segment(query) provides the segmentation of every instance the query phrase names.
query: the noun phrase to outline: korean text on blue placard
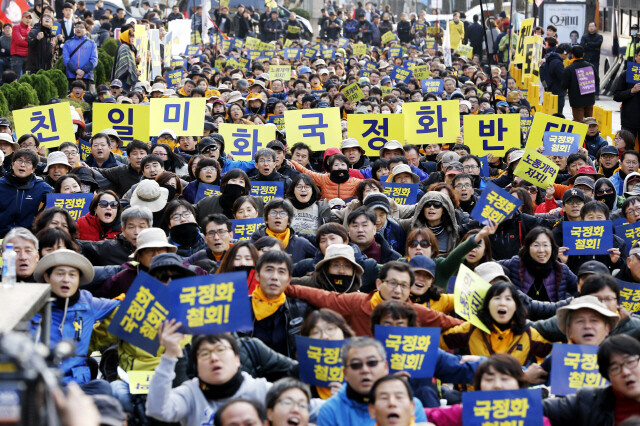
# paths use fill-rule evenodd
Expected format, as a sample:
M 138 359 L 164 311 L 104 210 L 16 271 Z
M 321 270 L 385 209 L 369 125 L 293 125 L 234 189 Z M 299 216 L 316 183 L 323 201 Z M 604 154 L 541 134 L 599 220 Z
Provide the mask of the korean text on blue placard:
M 331 340 L 315 339 L 296 335 L 296 345 L 299 364 L 300 378 L 303 382 L 317 386 L 328 387 L 331 382 L 343 382 L 343 368 L 340 351 L 345 342 L 344 340 Z
M 547 156 L 562 156 L 566 157 L 573 153 L 578 151 L 580 143 L 580 135 L 572 133 L 552 132 L 545 132 L 543 137 L 544 155 Z
M 598 346 L 554 343 L 551 360 L 551 386 L 553 394 L 562 396 L 576 393 L 578 389 L 585 387 L 600 387 L 605 386 L 609 383 L 600 374 L 598 370 L 597 356 Z
M 565 254 L 573 255 L 607 254 L 609 249 L 613 247 L 613 230 L 611 221 L 606 220 L 604 221 L 577 221 L 573 222 L 563 221 L 563 245 L 570 250 Z
M 487 224 L 491 221 L 495 221 L 499 224 L 505 220 L 522 205 L 522 201 L 510 194 L 505 190 L 499 187 L 492 182 L 488 182 L 471 214 L 472 218 L 479 221 L 480 223 Z
M 251 195 L 262 198 L 265 204 L 273 198 L 277 197 L 284 198 L 284 182 L 278 182 L 256 181 L 252 183 Z
M 383 184 L 384 192 L 389 198 L 394 200 L 397 204 L 404 205 L 412 205 L 416 203 L 417 199 L 418 188 L 419 184 L 412 184 L 396 183 L 384 182 Z
M 422 82 L 422 89 L 423 93 L 434 93 L 440 95 L 443 91 L 443 81 L 439 79 L 423 79 Z
M 627 62 L 626 81 L 627 83 L 634 84 L 640 83 L 640 64 L 638 63 Z
M 55 207 L 61 208 L 67 211 L 73 219 L 75 221 L 84 216 L 89 212 L 89 206 L 93 198 L 92 194 L 57 194 L 49 193 L 46 197 L 46 208 Z
M 217 195 L 221 195 L 221 191 L 219 186 L 215 185 L 208 184 L 201 182 L 198 185 L 198 189 L 195 200 L 196 203 L 205 197 Z
M 484 391 L 464 392 L 462 399 L 464 426 L 472 426 L 506 425 L 513 426 L 539 426 L 543 424 L 543 416 L 541 388 L 531 389 Z
M 632 283 L 624 281 L 617 279 L 620 287 L 619 299 L 619 304 L 628 311 L 633 314 L 634 313 L 640 312 L 640 284 L 636 283 Z
M 231 220 L 233 228 L 233 238 L 236 240 L 249 240 L 253 234 L 257 231 L 258 228 L 264 224 L 264 218 L 252 218 L 250 219 L 235 219 Z
M 629 225 L 629 223 L 618 225 L 614 221 L 615 231 L 616 235 L 624 239 L 626 247 L 627 255 L 631 249 L 636 242 L 640 240 L 640 221 Z M 621 218 L 623 223 L 626 222 L 626 218 Z
M 440 328 L 406 327 L 385 326 L 375 325 L 375 339 L 381 342 L 385 347 L 391 372 L 406 371 L 410 372 L 412 378 L 428 378 L 432 377 L 437 359 L 438 348 L 438 344 L 440 337 Z

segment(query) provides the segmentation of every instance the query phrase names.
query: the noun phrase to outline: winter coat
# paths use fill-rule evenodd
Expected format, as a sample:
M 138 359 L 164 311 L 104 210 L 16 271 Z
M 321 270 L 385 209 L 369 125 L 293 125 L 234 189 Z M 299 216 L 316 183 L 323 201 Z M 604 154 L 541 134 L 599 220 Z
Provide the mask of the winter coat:
M 258 378 L 263 377 L 286 376 L 290 375 L 290 372 L 298 367 L 298 362 L 271 349 L 260 340 L 252 337 L 236 337 L 240 349 L 241 369 L 253 377 Z
M 30 229 L 33 221 L 39 210 L 44 204 L 46 200 L 46 194 L 53 191 L 52 187 L 45 183 L 43 179 L 33 175 L 31 180 L 24 185 L 18 186 L 12 182 L 8 176 L 0 177 L 0 237 L 4 237 L 9 230 L 16 227 L 23 227 Z
M 79 241 L 82 250 L 82 254 L 95 266 L 120 265 L 124 264 L 129 260 L 129 256 L 135 251 L 136 247 L 127 240 L 123 234 L 118 234 L 115 239 L 109 239 L 98 241 Z
M 132 165 L 121 165 L 116 167 L 106 168 L 101 168 L 100 173 L 110 182 L 110 186 L 117 194 L 121 199 L 124 194 L 142 179 L 142 173 L 137 171 L 130 166 Z
M 115 239 L 121 232 L 121 226 L 118 218 L 113 222 L 108 230 L 104 230 L 98 216 L 88 213 L 88 214 L 78 219 L 77 223 L 79 231 L 79 235 L 78 239 L 89 241 L 100 241 L 104 239 Z
M 307 287 L 294 285 L 289 285 L 284 292 L 287 296 L 303 300 L 318 308 L 329 308 L 344 316 L 345 320 L 352 328 L 357 336 L 367 336 L 372 337 L 371 326 L 371 314 L 373 310 L 371 306 L 371 299 L 378 292 L 364 293 L 360 292 L 350 293 L 339 293 Z M 460 325 L 462 321 L 427 308 L 425 306 L 407 301 L 417 312 L 418 325 L 422 327 L 439 327 L 445 330 Z
M 110 153 L 108 159 L 100 166 L 97 162 L 93 157 L 92 154 L 89 155 L 85 161 L 85 162 L 89 167 L 96 168 L 105 169 L 113 167 L 121 166 L 123 164 L 118 161 L 113 153 Z
M 13 29 L 11 41 L 11 55 L 26 57 L 28 54 L 29 43 L 28 41 L 29 33 L 32 28 L 20 22 L 19 24 L 13 26 Z
M 382 233 L 385 239 L 391 246 L 395 251 L 401 254 L 405 253 L 406 234 L 402 227 L 394 220 L 390 217 L 387 217 L 387 222 L 385 227 Z
M 220 195 L 214 195 L 203 198 L 195 205 L 196 216 L 199 222 L 207 216 L 207 215 L 217 213 L 224 213 L 222 205 L 220 203 Z M 262 197 L 252 197 L 258 206 L 258 217 L 261 217 L 263 215 L 264 203 Z
M 599 131 L 596 135 L 592 136 L 586 136 L 584 142 L 584 147 L 587 148 L 589 155 L 592 159 L 595 159 L 599 150 L 603 147 L 607 146 L 608 144 L 607 140 L 602 137 Z
M 484 33 L 482 25 L 478 23 L 472 23 L 467 27 L 465 34 L 469 41 L 471 46 L 479 50 L 482 46 Z
M 172 240 L 171 236 L 168 237 L 168 242 L 176 246 L 178 255 L 183 257 L 187 257 L 191 256 L 197 252 L 205 249 L 208 247 L 203 235 L 201 232 L 198 232 L 198 236 L 191 242 L 189 244 L 181 245 L 176 242 Z
M 26 64 L 26 70 L 35 74 L 38 70 L 50 70 L 53 66 L 54 53 L 57 47 L 56 36 L 50 28 L 45 28 L 39 22 L 30 30 L 28 37 L 28 52 Z M 38 40 L 37 37 L 41 31 L 44 35 L 43 39 Z
M 540 75 L 548 75 L 549 79 L 544 81 L 547 85 L 547 90 L 556 95 L 565 96 L 566 90 L 562 88 L 562 79 L 564 71 L 564 64 L 562 58 L 556 52 L 547 53 L 543 66 L 547 68 L 545 73 L 541 72 Z
M 299 261 L 306 258 L 313 258 L 315 255 L 318 249 L 305 238 L 299 235 L 297 235 L 293 229 L 290 228 L 290 234 L 289 241 L 285 250 L 285 252 L 291 255 L 294 264 Z M 255 243 L 260 237 L 267 236 L 266 231 L 266 225 L 262 225 L 259 229 L 254 232 L 251 237 L 251 241 Z
M 91 372 L 86 363 L 86 359 L 89 354 L 89 346 L 95 323 L 105 319 L 119 305 L 119 301 L 93 297 L 87 290 L 77 290 L 81 292 L 78 301 L 72 305 L 69 305 L 65 314 L 64 307 L 59 307 L 53 304 L 51 310 L 51 322 L 50 347 L 54 348 L 61 340 L 72 340 L 75 346 L 74 356 L 66 359 L 59 366 L 64 376 L 61 381 L 66 384 L 72 381 L 82 384 L 91 380 Z M 31 333 L 35 334 L 40 325 L 41 315 L 36 313 L 31 322 Z M 62 331 L 58 330 L 62 324 Z
M 381 20 L 378 26 L 379 30 L 382 36 L 388 32 L 392 32 L 393 30 L 393 25 L 391 21 L 389 20 Z
M 595 388 L 585 387 L 577 390 L 576 394 L 570 395 L 563 397 L 548 398 L 543 401 L 543 411 L 545 416 L 550 420 L 553 425 L 609 426 L 615 425 L 615 417 L 616 397 L 611 386 L 602 388 Z
M 340 184 L 330 181 L 330 174 L 314 172 L 302 166 L 294 161 L 291 162 L 295 169 L 310 176 L 319 187 L 323 198 L 329 200 L 336 198 L 340 198 L 344 200 L 356 196 L 356 188 L 361 179 L 351 177 L 344 183 Z
M 397 203 L 392 199 L 389 199 L 390 203 L 390 214 L 396 221 L 399 219 L 406 219 L 412 217 L 415 210 L 415 205 L 401 205 Z M 347 203 L 346 207 L 342 209 L 331 211 L 343 224 L 347 229 L 348 227 L 347 219 L 350 213 L 363 205 L 361 201 L 356 198 Z
M 596 89 L 599 85 L 599 78 L 598 73 L 592 64 L 581 58 L 576 60 L 566 67 L 563 73 L 562 84 L 562 89 L 568 91 L 569 101 L 571 107 L 575 108 L 580 107 L 591 106 L 595 104 L 595 91 L 592 93 L 582 95 L 579 90 L 578 79 L 576 74 L 576 70 L 584 68 L 590 68 L 594 73 L 595 83 Z
M 584 60 L 593 64 L 598 64 L 600 60 L 600 51 L 603 41 L 603 36 L 597 33 L 593 34 L 585 32 L 581 39 L 580 45 L 584 47 Z
M 85 73 L 82 80 L 94 80 L 94 75 L 93 71 L 98 63 L 97 47 L 94 41 L 86 36 L 80 38 L 74 36 L 65 42 L 62 50 L 63 56 L 63 62 L 66 68 L 66 74 L 68 78 L 76 79 L 76 70 L 81 70 Z
M 317 211 L 317 215 L 315 217 L 315 224 L 312 229 L 302 229 L 298 228 L 294 230 L 300 233 L 312 235 L 315 238 L 316 229 L 327 223 L 334 222 L 338 222 L 337 218 L 334 214 L 328 202 L 324 200 L 319 200 L 307 209 L 299 210 L 294 207 L 294 216 L 292 222 L 300 214 L 306 214 L 311 219 L 312 213 L 308 213 L 308 211 Z M 308 226 L 311 224 L 307 223 L 305 224 Z M 315 206 L 315 209 L 311 208 Z
M 344 384 L 337 394 L 328 399 L 320 409 L 317 421 L 317 426 L 355 425 L 362 426 L 373 426 L 376 424 L 375 419 L 371 418 L 368 409 L 369 405 L 349 398 L 346 391 L 348 384 Z M 413 400 L 415 404 L 415 422 L 426 422 L 426 417 L 423 405 L 420 400 L 414 397 Z
M 621 124 L 623 128 L 634 129 L 640 128 L 640 123 L 638 120 L 638 111 L 640 111 L 640 92 L 631 93 L 631 90 L 634 86 L 634 84 L 626 82 L 626 71 L 617 78 L 613 87 L 613 100 L 617 102 L 623 102 L 620 108 Z
M 428 421 L 436 426 L 457 426 L 463 424 L 463 412 L 461 404 L 454 404 L 456 405 L 444 406 L 437 406 L 433 408 L 425 408 L 425 412 L 428 418 Z M 551 423 L 547 417 L 543 417 L 543 426 L 551 426 Z
M 460 20 L 457 24 L 453 21 L 449 21 L 450 43 L 451 49 L 456 49 L 465 37 L 464 23 Z
M 134 52 L 129 44 L 125 43 L 121 43 L 116 53 L 111 74 L 111 79 L 119 79 L 129 87 L 134 86 L 138 79 L 136 63 L 136 52 Z
M 271 41 L 278 40 L 283 31 L 283 27 L 281 21 L 278 19 L 275 20 L 269 19 L 264 23 L 265 33 L 264 31 L 265 42 L 269 42 Z M 275 30 L 275 32 L 271 32 L 270 30 Z
M 568 298 L 577 292 L 577 278 L 567 265 L 566 265 L 555 260 L 553 270 L 543 281 L 546 290 L 550 301 L 554 302 Z M 510 259 L 499 261 L 512 283 L 527 295 L 534 282 L 535 278 L 525 266 L 517 254 Z
M 428 223 L 424 215 L 425 206 L 428 201 L 440 201 L 443 205 L 443 209 L 442 222 L 445 226 L 444 232 L 448 235 L 446 247 L 439 247 L 440 253 L 450 253 L 455 247 L 459 240 L 459 229 L 454 208 L 452 203 L 448 196 L 446 196 L 439 192 L 430 191 L 425 194 L 417 204 L 412 219 L 407 219 L 399 220 L 399 222 L 407 233 L 413 228 L 428 227 Z M 441 237 L 438 242 L 442 241 Z

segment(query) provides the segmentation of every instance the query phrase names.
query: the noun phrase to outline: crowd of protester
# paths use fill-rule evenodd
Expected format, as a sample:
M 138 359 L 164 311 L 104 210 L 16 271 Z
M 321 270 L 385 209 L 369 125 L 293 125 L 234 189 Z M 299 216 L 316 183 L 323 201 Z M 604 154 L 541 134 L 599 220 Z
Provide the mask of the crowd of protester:
M 191 58 L 179 87 L 169 88 L 163 76 L 140 82 L 134 25 L 141 23 L 165 36 L 165 22 L 187 17 L 176 5 L 169 11 L 143 1 L 144 19 L 125 18 L 125 9 L 110 10 L 99 0 L 91 12 L 84 2 L 38 3 L 0 37 L 2 78 L 6 84 L 26 72 L 48 69 L 62 56 L 70 86 L 69 97 L 87 102 L 88 111 L 71 108 L 76 139 L 47 150 L 35 133 L 16 136 L 10 120 L 0 117 L 0 237 L 14 248 L 19 283 L 48 282 L 52 297 L 51 346 L 67 338 L 76 344 L 75 355 L 59 365 L 63 384 L 76 383 L 93 398 L 105 424 L 153 424 L 214 425 L 256 424 L 285 425 L 462 424 L 462 391 L 515 390 L 548 383 L 553 342 L 598 346 L 599 372 L 611 383 L 604 388 L 582 388 L 574 395 L 544 399 L 545 424 L 616 425 L 640 413 L 640 319 L 620 306 L 620 280 L 640 284 L 640 243 L 629 248 L 618 234 L 606 255 L 566 254 L 562 222 L 625 219 L 630 225 L 640 221 L 640 155 L 637 150 L 640 84 L 627 84 L 624 75 L 615 84 L 614 99 L 621 102 L 622 125 L 610 142 L 603 138 L 593 113 L 597 92 L 581 96 L 573 68 L 590 65 L 598 76 L 599 47 L 595 24 L 583 44 L 558 43 L 553 25 L 546 29 L 542 79 L 549 82 L 547 90 L 559 96 L 559 118 L 567 89 L 573 120 L 588 125 L 588 132 L 576 154 L 549 157 L 560 169 L 554 184 L 544 190 L 514 175 L 527 141 L 527 132 L 520 132 L 521 147 L 488 158 L 489 176 L 481 174 L 483 153 L 471 151 L 463 135 L 447 144 L 408 144 L 390 139 L 371 159 L 349 132 L 347 117 L 352 114 L 401 114 L 404 103 L 458 99 L 460 115 L 518 114 L 528 118 L 536 113 L 509 72 L 511 23 L 504 13 L 486 20 L 487 36 L 476 15 L 469 24 L 458 11 L 447 27 L 430 33 L 438 42 L 428 48 L 426 13 L 396 15 L 369 2 L 341 8 L 328 1 L 319 23 L 319 44 L 334 47 L 336 57 L 290 60 L 277 55 L 242 69 L 233 66 L 215 67 L 217 61 L 246 56 L 246 47 L 223 52 L 219 44 L 204 45 L 201 54 Z M 152 354 L 106 332 L 111 318 L 141 270 L 169 286 L 175 279 L 238 271 L 246 272 L 253 331 L 187 337 L 174 320 L 164 322 L 158 331 L 160 350 Z M 95 129 L 90 111 L 95 104 L 148 104 L 151 98 L 207 98 L 203 133 L 184 137 L 167 128 L 149 140 L 124 142 L 114 129 Z M 220 123 L 267 125 L 269 118 L 289 110 L 339 108 L 343 135 L 340 147 L 314 152 L 304 140 L 290 140 L 284 127 L 250 162 L 233 159 L 229 143 L 218 131 Z M 217 32 L 295 47 L 309 46 L 294 13 L 281 19 L 278 9 L 259 11 L 241 5 L 233 16 L 225 6 L 206 18 L 199 6 L 191 17 L 194 33 L 202 33 L 202 19 L 212 19 Z M 411 378 L 409 373 L 391 375 L 384 346 L 373 338 L 375 325 L 441 328 L 441 341 L 433 380 Z M 347 341 L 341 351 L 345 381 L 326 388 L 301 383 L 294 336 Z M 454 281 L 462 264 L 491 285 L 477 314 L 489 333 L 455 315 Z M 481 224 L 470 216 L 488 182 L 494 183 L 522 201 L 522 206 L 502 223 Z M 432 79 L 443 80 L 443 93 L 426 93 L 415 77 L 406 83 L 390 79 L 391 70 L 408 62 L 429 66 Z M 93 194 L 88 213 L 75 221 L 63 207 L 44 208 L 46 196 L 50 194 Z M 118 46 L 109 86 L 94 84 L 97 48 L 117 33 Z M 381 182 L 419 184 L 416 204 L 401 205 L 385 194 Z M 132 395 L 124 371 L 155 371 L 146 396 Z M 264 218 L 264 224 L 247 240 L 233 240 L 232 219 Z M 283 182 L 286 193 L 267 202 L 251 194 L 252 182 Z M 292 65 L 290 81 L 269 79 L 269 65 Z M 365 98 L 351 103 L 340 89 L 356 82 Z M 218 185 L 221 194 L 198 198 L 201 185 Z M 459 43 L 472 45 L 472 59 L 454 53 Z M 403 57 L 390 58 L 390 46 L 406 46 Z M 367 43 L 366 55 L 353 55 L 354 42 Z M 383 44 L 380 35 L 394 31 L 398 40 Z M 70 385 L 68 405 L 83 394 Z M 375 62 L 377 68 L 361 78 L 366 61 Z M 69 424 L 91 424 L 92 416 L 70 420 Z M 42 322 L 39 314 L 31 322 L 36 336 Z M 81 143 L 90 145 L 90 155 L 81 159 Z M 98 350 L 103 355 L 100 365 L 89 355 Z M 453 56 L 441 46 L 449 38 Z M 335 44 L 342 36 L 349 40 L 343 48 Z M 640 63 L 640 48 L 629 60 Z

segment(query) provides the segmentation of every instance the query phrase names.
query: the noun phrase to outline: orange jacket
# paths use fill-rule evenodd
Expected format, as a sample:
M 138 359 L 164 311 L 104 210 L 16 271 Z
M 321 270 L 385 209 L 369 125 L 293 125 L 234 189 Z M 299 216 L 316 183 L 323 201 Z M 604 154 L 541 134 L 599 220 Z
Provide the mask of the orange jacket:
M 336 198 L 340 198 L 344 200 L 356 196 L 356 188 L 361 179 L 350 177 L 344 184 L 338 184 L 331 181 L 329 175 L 325 173 L 318 173 L 310 170 L 292 160 L 291 163 L 297 170 L 310 176 L 321 190 L 322 197 L 328 200 Z

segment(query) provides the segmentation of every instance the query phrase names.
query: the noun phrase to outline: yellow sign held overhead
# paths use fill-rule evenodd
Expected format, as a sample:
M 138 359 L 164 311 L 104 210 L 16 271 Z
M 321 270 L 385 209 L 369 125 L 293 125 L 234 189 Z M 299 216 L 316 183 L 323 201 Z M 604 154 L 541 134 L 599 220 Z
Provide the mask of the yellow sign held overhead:
M 252 125 L 243 125 L 228 123 L 220 123 L 219 128 L 219 134 L 223 136 L 225 143 L 226 151 L 234 156 L 234 160 L 240 160 L 251 161 L 258 150 L 266 147 L 268 143 L 276 138 L 275 135 L 276 128 L 274 126 Z
M 405 120 L 405 136 L 407 143 L 422 145 L 427 140 L 431 143 L 439 144 L 444 143 L 454 143 L 460 134 L 460 124 L 459 103 L 456 99 L 452 101 L 420 102 L 403 103 L 403 113 Z
M 70 108 L 70 104 L 63 102 L 57 104 L 33 107 L 13 111 L 13 115 L 16 134 L 18 138 L 25 134 L 35 134 L 38 138 L 40 144 L 47 148 L 53 148 L 57 147 L 64 142 L 76 142 Z
M 545 189 L 554 183 L 559 170 L 559 167 L 551 160 L 536 151 L 527 148 L 524 155 L 520 160 L 513 174 L 520 177 L 528 182 L 541 188 Z
M 491 285 L 485 281 L 473 271 L 463 264 L 461 264 L 458 273 L 455 284 L 454 293 L 454 307 L 455 311 L 458 315 L 486 333 L 490 333 L 490 331 L 478 316 L 478 312 L 482 306 L 485 296 Z
M 204 122 L 206 98 L 184 98 L 180 99 L 172 98 L 155 98 L 150 100 L 150 116 L 155 119 L 150 121 L 149 132 L 151 136 L 158 136 L 162 129 L 171 129 L 176 132 L 176 136 L 202 136 L 204 132 Z
M 390 140 L 396 140 L 404 143 L 404 117 L 400 114 L 350 114 L 347 116 L 348 124 L 348 134 L 350 138 L 354 138 L 358 141 L 360 146 L 365 150 L 365 154 L 372 156 L 379 156 L 379 150 Z
M 580 135 L 580 140 L 584 141 L 588 129 L 588 125 L 538 112 L 534 117 L 529 132 L 526 145 L 526 148 L 533 150 L 543 145 L 543 139 L 544 133 L 549 131 L 567 133 L 575 133 Z
M 323 151 L 332 147 L 340 147 L 342 139 L 342 133 L 340 115 L 340 109 L 335 107 L 310 110 L 288 110 L 284 112 L 285 122 L 285 126 L 287 133 L 287 140 L 294 141 L 303 141 L 311 147 L 312 151 Z
M 497 157 L 502 156 L 511 148 L 520 148 L 520 114 L 498 114 L 486 115 L 466 115 L 463 117 L 464 125 L 464 142 L 470 149 L 472 154 L 482 157 L 488 154 L 492 154 Z
M 516 50 L 515 57 L 512 63 L 517 64 L 523 63 L 524 59 L 524 46 L 525 38 L 533 35 L 533 30 L 534 18 L 522 20 L 521 28 L 518 37 L 518 41 L 516 46 Z
M 364 98 L 364 94 L 361 89 L 358 83 L 355 82 L 343 88 L 342 93 L 346 96 L 348 100 L 355 103 Z
M 268 74 L 270 81 L 277 80 L 289 81 L 291 78 L 291 65 L 270 65 Z
M 523 83 L 525 80 L 525 76 L 530 75 L 529 83 L 537 84 L 539 81 L 539 72 L 540 60 L 542 59 L 543 47 L 543 41 L 541 37 L 537 36 L 530 36 L 525 38 L 524 43 L 524 54 L 522 78 Z
M 107 103 L 95 103 L 93 109 L 93 134 L 97 133 L 105 129 L 110 128 L 114 129 L 122 140 L 125 146 L 134 139 L 145 141 L 149 140 L 150 105 L 144 105 L 111 104 Z

